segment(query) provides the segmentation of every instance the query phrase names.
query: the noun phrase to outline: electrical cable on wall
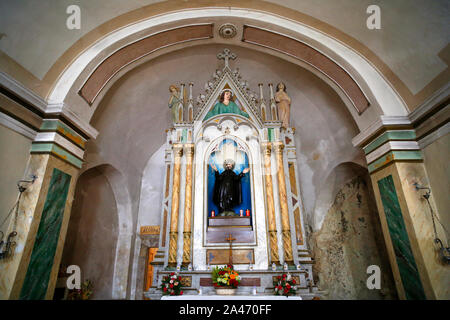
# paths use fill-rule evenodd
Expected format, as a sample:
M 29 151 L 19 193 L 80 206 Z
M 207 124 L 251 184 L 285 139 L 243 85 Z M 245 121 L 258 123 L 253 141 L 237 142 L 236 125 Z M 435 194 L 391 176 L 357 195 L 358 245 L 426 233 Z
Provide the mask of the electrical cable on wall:
M 22 185 L 22 183 L 34 183 L 38 176 L 32 175 L 30 180 L 18 180 L 17 186 L 19 191 L 19 195 L 17 200 L 0 226 L 0 229 L 10 216 L 15 208 L 15 213 L 12 231 L 9 234 L 7 238 L 5 243 L 4 237 L 4 233 L 0 230 L 0 260 L 5 259 L 11 256 L 15 247 L 16 243 L 13 238 L 17 236 L 17 231 L 16 231 L 18 215 L 19 211 L 19 206 L 20 202 L 23 192 L 25 192 L 27 188 Z
M 416 182 L 412 185 L 414 185 L 417 191 L 423 189 L 429 190 L 422 196 L 426 199 L 426 200 L 430 209 L 431 216 L 432 220 L 434 233 L 435 237 L 434 241 L 439 247 L 439 254 L 441 259 L 443 263 L 448 264 L 450 264 L 450 247 L 445 247 L 441 239 L 438 237 L 436 228 L 435 219 L 439 222 L 443 229 L 447 238 L 447 244 L 449 243 L 448 236 L 448 232 L 444 226 L 440 221 L 437 215 L 435 214 L 429 201 L 429 199 L 431 195 L 431 190 L 429 187 L 425 187 L 420 185 Z

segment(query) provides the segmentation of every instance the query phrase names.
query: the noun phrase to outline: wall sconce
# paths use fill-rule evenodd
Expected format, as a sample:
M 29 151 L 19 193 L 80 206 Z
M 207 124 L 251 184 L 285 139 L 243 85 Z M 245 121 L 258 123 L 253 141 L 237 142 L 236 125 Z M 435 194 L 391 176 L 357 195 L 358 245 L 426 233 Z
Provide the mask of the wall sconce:
M 450 247 L 446 247 L 444 246 L 442 241 L 438 238 L 436 228 L 435 222 L 434 217 L 435 219 L 435 214 L 429 201 L 429 200 L 431 193 L 431 189 L 428 187 L 423 186 L 416 182 L 412 184 L 415 186 L 417 192 L 418 191 L 424 189 L 428 190 L 423 196 L 426 200 L 430 209 L 435 237 L 434 241 L 439 247 L 439 254 L 441 261 L 445 264 L 450 264 Z M 440 221 L 438 217 L 436 215 L 436 218 L 443 228 L 447 235 L 447 231 Z
M 19 192 L 19 196 L 17 201 L 3 222 L 4 223 L 13 211 L 15 208 L 15 215 L 13 227 L 13 231 L 9 233 L 5 244 L 4 237 L 4 233 L 0 230 L 0 260 L 5 259 L 11 256 L 14 250 L 16 243 L 13 238 L 17 236 L 16 228 L 19 206 L 21 197 L 23 193 L 28 188 L 23 184 L 29 183 L 33 183 L 37 179 L 37 175 L 32 175 L 30 180 L 19 180 L 17 185 Z

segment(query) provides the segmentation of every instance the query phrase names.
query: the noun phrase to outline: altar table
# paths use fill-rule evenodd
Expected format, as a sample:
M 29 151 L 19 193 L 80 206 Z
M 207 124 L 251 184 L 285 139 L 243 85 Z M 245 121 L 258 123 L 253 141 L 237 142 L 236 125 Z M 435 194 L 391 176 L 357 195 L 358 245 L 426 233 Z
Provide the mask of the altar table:
M 291 296 L 285 297 L 287 296 L 263 295 L 182 295 L 180 296 L 162 296 L 160 300 L 302 300 L 301 296 Z

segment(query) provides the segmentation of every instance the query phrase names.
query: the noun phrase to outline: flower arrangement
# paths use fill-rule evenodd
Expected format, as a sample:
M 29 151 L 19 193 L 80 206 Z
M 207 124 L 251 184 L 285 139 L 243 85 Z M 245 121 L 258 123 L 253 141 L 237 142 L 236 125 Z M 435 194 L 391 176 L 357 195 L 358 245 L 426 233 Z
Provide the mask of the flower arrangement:
M 230 286 L 234 288 L 237 288 L 241 280 L 241 277 L 240 277 L 238 272 L 234 270 L 233 265 L 229 264 L 225 267 L 215 267 L 212 271 L 212 281 L 214 286 L 217 287 Z
M 67 298 L 69 300 L 88 300 L 93 291 L 92 292 L 93 286 L 92 281 L 89 280 L 85 280 L 81 285 L 80 289 L 76 289 L 70 290 L 68 295 Z
M 274 282 L 274 285 L 275 295 L 285 295 L 286 297 L 290 295 L 294 295 L 296 292 L 297 287 L 296 286 L 296 281 L 289 273 L 287 274 L 283 274 L 282 276 L 278 276 Z
M 181 276 L 179 276 L 175 273 L 173 272 L 168 276 L 164 277 L 162 280 L 161 288 L 163 295 L 181 295 L 184 293 L 181 289 Z

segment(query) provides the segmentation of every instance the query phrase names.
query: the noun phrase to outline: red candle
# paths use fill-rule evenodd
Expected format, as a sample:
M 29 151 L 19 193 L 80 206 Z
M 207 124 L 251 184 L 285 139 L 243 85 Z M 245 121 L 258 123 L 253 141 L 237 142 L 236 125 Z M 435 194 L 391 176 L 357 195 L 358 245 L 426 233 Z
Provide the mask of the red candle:
M 250 216 L 250 210 L 248 209 L 246 209 L 246 216 Z

